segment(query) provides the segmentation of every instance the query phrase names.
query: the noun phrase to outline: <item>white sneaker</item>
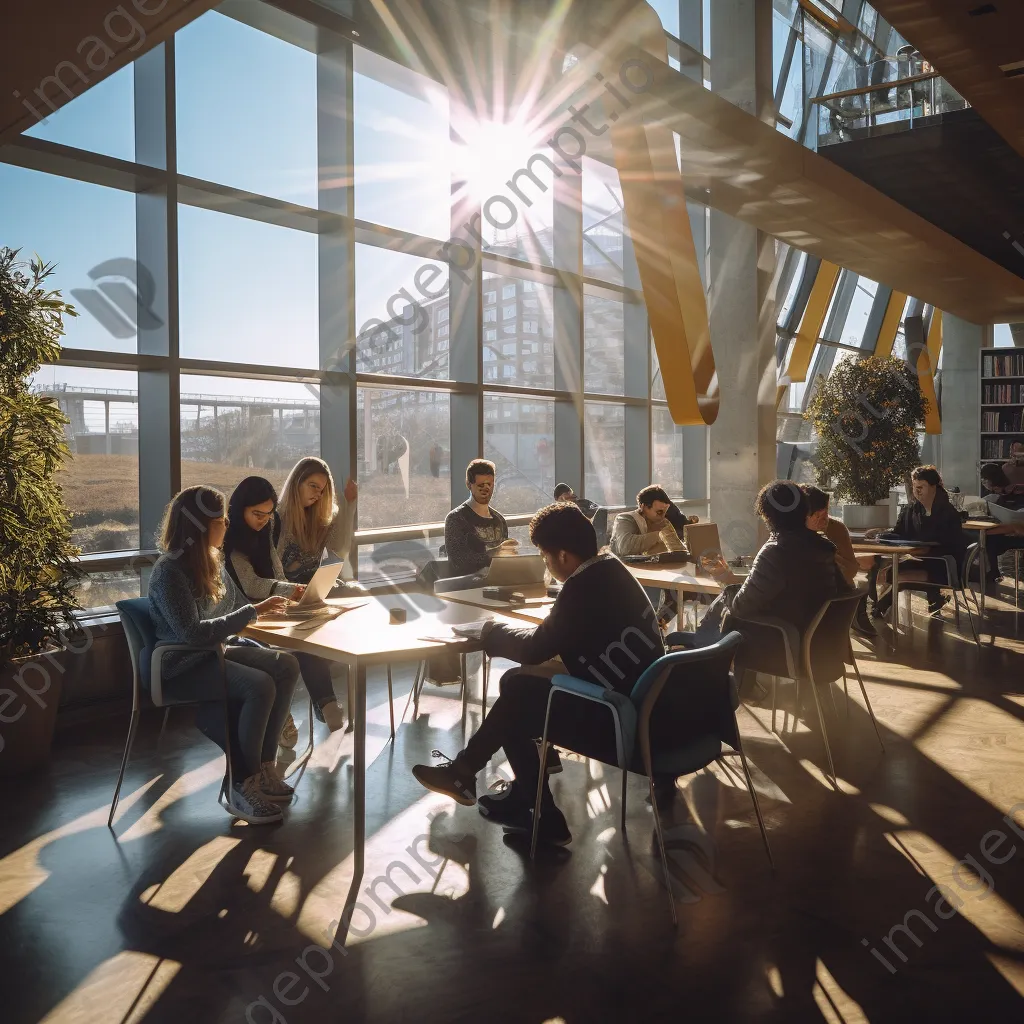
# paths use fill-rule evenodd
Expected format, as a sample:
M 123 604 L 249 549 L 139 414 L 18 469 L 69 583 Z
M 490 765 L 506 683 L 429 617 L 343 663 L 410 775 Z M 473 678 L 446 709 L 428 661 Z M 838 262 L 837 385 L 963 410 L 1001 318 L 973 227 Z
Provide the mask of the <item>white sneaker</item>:
M 345 728 L 345 717 L 341 707 L 336 700 L 331 700 L 319 706 L 324 721 L 331 732 L 341 731 Z
M 279 772 L 274 762 L 265 762 L 261 767 L 259 778 L 259 788 L 261 793 L 266 800 L 275 803 L 289 803 L 294 795 L 294 788 L 285 782 Z
M 259 786 L 260 774 L 235 782 L 226 807 L 232 815 L 251 824 L 269 824 L 283 821 L 283 815 L 279 807 L 267 800 L 262 793 Z
M 290 711 L 283 725 L 279 741 L 279 746 L 290 750 L 296 747 L 298 740 L 298 730 L 292 715 Z

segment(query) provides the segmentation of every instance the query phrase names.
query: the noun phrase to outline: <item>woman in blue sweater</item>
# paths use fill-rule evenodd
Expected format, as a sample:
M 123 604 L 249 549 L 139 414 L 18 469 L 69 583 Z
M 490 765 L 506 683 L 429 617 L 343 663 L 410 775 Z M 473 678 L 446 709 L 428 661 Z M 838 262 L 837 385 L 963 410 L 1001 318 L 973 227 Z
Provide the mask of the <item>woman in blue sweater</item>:
M 281 821 L 280 804 L 289 802 L 294 791 L 278 776 L 275 765 L 278 738 L 287 715 L 299 672 L 298 661 L 289 653 L 253 646 L 232 645 L 230 641 L 262 612 L 281 610 L 287 602 L 283 596 L 272 596 L 254 605 L 246 601 L 224 567 L 221 549 L 226 531 L 225 498 L 219 491 L 201 485 L 182 490 L 167 507 L 158 544 L 163 553 L 155 564 L 149 582 L 150 608 L 158 643 L 209 644 L 226 643 L 226 679 L 232 722 L 232 790 L 226 794 L 230 812 L 251 824 Z M 215 652 L 168 653 L 163 664 L 164 689 L 170 697 L 184 701 L 204 701 L 196 715 L 199 728 L 225 750 L 222 679 Z

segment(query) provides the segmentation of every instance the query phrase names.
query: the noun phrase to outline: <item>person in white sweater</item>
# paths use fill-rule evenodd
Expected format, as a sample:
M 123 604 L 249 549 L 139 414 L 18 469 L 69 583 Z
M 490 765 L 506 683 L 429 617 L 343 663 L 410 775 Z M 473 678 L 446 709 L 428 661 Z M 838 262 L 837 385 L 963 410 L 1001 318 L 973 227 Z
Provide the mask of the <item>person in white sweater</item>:
M 232 493 L 228 508 L 229 523 L 224 544 L 228 572 L 247 599 L 256 602 L 274 596 L 298 601 L 305 589 L 305 584 L 287 581 L 280 556 L 272 540 L 277 518 L 278 496 L 272 484 L 263 477 L 251 476 L 242 480 Z M 326 659 L 307 653 L 295 653 L 306 688 L 312 700 L 316 717 L 333 731 L 344 728 L 344 715 L 337 701 L 331 677 L 331 663 Z M 294 721 L 289 714 L 282 731 L 281 745 L 290 748 L 298 741 Z
M 287 581 L 307 585 L 319 567 L 325 548 L 341 560 L 347 559 L 353 542 L 355 525 L 356 482 L 349 478 L 341 495 L 337 494 L 332 474 L 326 462 L 316 457 L 305 457 L 295 465 L 283 485 L 279 503 L 280 528 L 275 530 L 274 541 Z

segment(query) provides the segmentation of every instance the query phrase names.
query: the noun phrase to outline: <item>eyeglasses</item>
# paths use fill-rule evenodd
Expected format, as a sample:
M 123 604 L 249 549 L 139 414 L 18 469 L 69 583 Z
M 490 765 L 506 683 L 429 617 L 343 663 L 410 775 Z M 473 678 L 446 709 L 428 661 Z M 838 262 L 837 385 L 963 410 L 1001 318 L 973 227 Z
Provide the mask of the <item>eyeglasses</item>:
M 250 510 L 250 514 L 260 522 L 265 522 L 272 518 L 274 512 L 265 512 L 255 509 Z

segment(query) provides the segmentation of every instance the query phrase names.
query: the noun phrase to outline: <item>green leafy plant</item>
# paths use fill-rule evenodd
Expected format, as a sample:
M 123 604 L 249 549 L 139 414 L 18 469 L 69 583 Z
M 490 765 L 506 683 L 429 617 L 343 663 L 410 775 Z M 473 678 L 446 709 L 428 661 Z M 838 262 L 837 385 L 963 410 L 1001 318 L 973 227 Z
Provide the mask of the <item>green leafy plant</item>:
M 76 628 L 74 613 L 79 608 L 74 591 L 81 574 L 75 559 L 79 552 L 71 540 L 70 514 L 55 475 L 71 455 L 63 433 L 67 420 L 54 401 L 31 392 L 30 379 L 43 363 L 53 363 L 59 358 L 64 316 L 77 316 L 73 307 L 63 301 L 59 292 L 46 290 L 46 281 L 54 269 L 37 258 L 29 262 L 18 262 L 19 251 L 0 247 L 0 670 L 15 658 L 34 654 L 60 644 L 62 637 Z
M 826 380 L 821 382 L 804 416 L 812 421 L 818 439 L 816 472 L 820 483 L 831 484 L 837 496 L 856 504 L 869 505 L 887 498 L 891 487 L 902 482 L 921 459 L 916 431 L 923 423 L 927 406 L 915 371 L 905 361 L 892 357 L 870 357 L 857 360 L 848 359 L 836 366 Z

